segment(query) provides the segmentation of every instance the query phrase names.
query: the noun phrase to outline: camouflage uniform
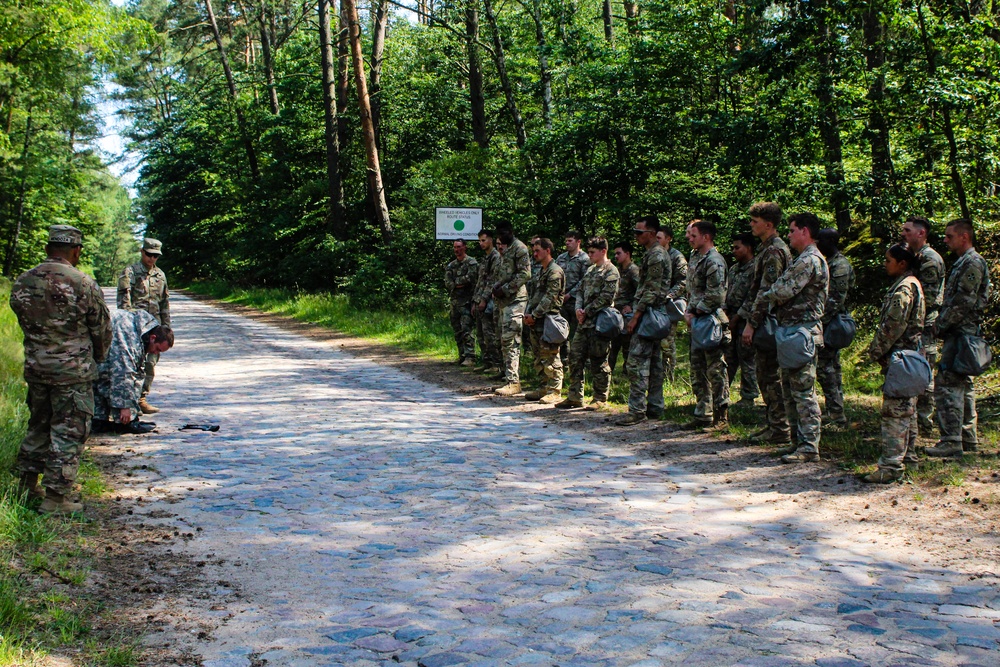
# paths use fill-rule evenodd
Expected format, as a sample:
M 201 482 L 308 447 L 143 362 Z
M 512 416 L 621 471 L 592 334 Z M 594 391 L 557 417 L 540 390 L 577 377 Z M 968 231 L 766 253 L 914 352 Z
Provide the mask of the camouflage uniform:
M 482 302 L 487 302 L 487 310 L 481 311 L 477 308 L 473 311 L 476 324 L 476 331 L 483 363 L 490 368 L 500 367 L 500 342 L 494 318 L 495 307 L 490 311 L 490 303 L 493 299 L 491 292 L 492 287 L 495 283 L 501 257 L 494 247 L 479 265 L 478 276 L 473 298 L 473 305 L 477 305 Z
M 819 350 L 817 373 L 825 398 L 827 417 L 831 423 L 845 423 L 843 390 L 842 385 L 842 371 L 840 361 L 840 351 L 824 347 Z M 848 259 L 839 251 L 827 259 L 829 274 L 829 292 L 822 320 L 824 330 L 836 315 L 846 311 L 846 300 L 855 283 L 855 273 Z
M 559 354 L 560 344 L 548 344 L 542 340 L 545 316 L 551 314 L 559 314 L 564 299 L 565 275 L 562 269 L 554 261 L 550 261 L 548 267 L 543 267 L 533 282 L 532 296 L 527 307 L 527 311 L 535 321 L 531 329 L 531 343 L 533 355 L 533 368 L 544 381 L 544 388 L 549 392 L 558 392 L 562 389 L 563 367 Z
M 965 334 L 978 335 L 984 316 L 990 292 L 990 280 L 987 262 L 971 247 L 954 264 L 946 282 L 942 307 L 936 320 L 938 336 L 948 344 L 948 339 Z M 939 366 L 935 379 L 935 400 L 938 424 L 942 444 L 960 443 L 965 451 L 975 451 L 978 444 L 976 403 L 971 377 L 943 369 Z
M 111 341 L 110 315 L 99 287 L 92 279 L 74 268 L 69 261 L 59 258 L 49 258 L 17 278 L 11 289 L 10 304 L 24 333 L 24 377 L 28 386 L 27 402 L 30 412 L 27 432 L 20 446 L 15 466 L 21 475 L 44 473 L 43 485 L 53 494 L 63 496 L 71 492 L 76 478 L 80 455 L 89 435 L 94 407 L 92 384 L 97 375 L 97 362 L 104 359 Z
M 478 272 L 478 264 L 474 258 L 467 256 L 462 260 L 454 259 L 447 264 L 445 272 L 445 281 L 450 301 L 450 322 L 454 333 L 460 360 L 473 360 L 475 355 L 474 324 L 472 314 L 472 299 L 475 289 Z
M 729 384 L 724 350 L 729 346 L 731 336 L 728 326 L 729 320 L 723 310 L 726 298 L 727 264 L 716 248 L 712 247 L 707 253 L 698 253 L 689 265 L 687 286 L 690 297 L 687 312 L 696 316 L 714 315 L 723 325 L 724 336 L 721 346 L 711 350 L 694 350 L 692 344 L 690 356 L 692 388 L 697 401 L 694 411 L 695 420 L 711 424 L 714 416 L 729 406 Z
M 754 276 L 748 296 L 739 312 L 739 316 L 756 330 L 761 326 L 771 304 L 762 297 L 791 263 L 791 253 L 783 240 L 776 233 L 772 238 L 761 243 L 754 261 Z M 773 436 L 783 438 L 788 436 L 790 428 L 785 406 L 776 351 L 755 349 L 757 379 L 766 407 L 767 424 Z
M 640 268 L 635 262 L 630 262 L 627 268 L 620 272 L 620 277 L 618 291 L 615 297 L 614 307 L 620 311 L 625 307 L 634 308 L 635 293 L 640 279 Z M 611 340 L 609 364 L 612 371 L 614 371 L 620 351 L 622 356 L 623 366 L 627 363 L 629 347 L 631 342 L 631 335 L 626 332 Z
M 154 316 L 160 325 L 171 326 L 167 280 L 163 271 L 156 266 L 151 271 L 140 261 L 124 269 L 118 280 L 117 293 L 117 305 L 120 310 L 144 310 Z M 141 394 L 145 396 L 149 393 L 155 374 L 155 367 L 159 358 L 158 353 L 146 356 L 145 369 L 145 378 Z M 147 239 L 143 247 L 149 246 L 149 241 L 153 241 L 155 249 L 159 250 L 159 241 Z
M 925 320 L 924 329 L 921 337 L 923 354 L 933 369 L 936 365 L 939 357 L 939 346 L 933 331 L 943 300 L 946 271 L 943 259 L 930 245 L 925 244 L 917 254 L 921 261 L 918 277 L 923 291 L 925 303 Z M 917 398 L 917 419 L 919 429 L 929 434 L 933 430 L 934 396 L 934 386 L 933 381 L 924 393 Z
M 647 339 L 634 334 L 631 339 L 626 368 L 630 382 L 628 405 L 630 413 L 646 416 L 647 408 L 650 412 L 660 414 L 664 411 L 663 390 L 664 373 L 660 341 Z M 641 266 L 639 284 L 635 296 L 634 308 L 637 316 L 648 310 L 663 307 L 671 282 L 672 269 L 670 259 L 660 244 L 654 244 L 644 255 Z
M 608 363 L 610 340 L 597 336 L 595 327 L 598 312 L 612 305 L 619 285 L 620 275 L 617 269 L 611 261 L 606 261 L 603 266 L 591 265 L 582 279 L 578 304 L 579 308 L 585 311 L 585 320 L 576 330 L 570 350 L 570 381 L 568 399 L 572 401 L 583 401 L 585 368 L 589 364 L 591 373 L 595 402 L 606 402 L 609 396 L 611 369 Z M 571 315 L 576 322 L 576 312 Z
M 897 280 L 888 290 L 882 304 L 877 331 L 866 352 L 869 358 L 885 367 L 892 353 L 898 350 L 919 350 L 925 312 L 924 297 L 919 281 L 909 272 Z M 918 398 L 891 398 L 883 394 L 881 413 L 881 429 L 883 441 L 883 451 L 878 463 L 879 468 L 902 474 L 906 462 L 917 463 L 915 448 L 917 436 L 916 403 Z
M 809 245 L 799 254 L 788 268 L 759 299 L 774 306 L 780 326 L 804 325 L 809 328 L 818 350 L 822 345 L 822 328 L 820 324 L 828 294 L 829 272 L 826 261 L 815 245 Z M 821 428 L 821 415 L 816 392 L 816 356 L 799 369 L 780 369 L 781 385 L 785 408 L 799 453 L 818 454 Z
M 136 416 L 139 412 L 139 402 L 144 375 L 146 350 L 141 337 L 159 325 L 154 316 L 144 311 L 131 311 L 117 310 L 112 315 L 112 340 L 106 359 L 98 365 L 98 377 L 94 384 L 94 419 L 98 421 L 117 421 L 119 409 L 127 408 Z
M 527 291 L 526 284 L 531 275 L 530 259 L 527 247 L 519 239 L 514 239 L 501 257 L 494 289 L 500 291 L 501 295 L 494 294 L 495 316 L 501 338 L 501 369 L 508 383 L 519 383 L 519 366 L 522 340 L 523 318 L 527 301 Z
M 671 268 L 672 280 L 664 301 L 687 297 L 687 278 L 689 269 L 688 262 L 680 251 L 672 246 L 668 251 Z M 661 341 L 662 359 L 666 377 L 673 383 L 676 364 L 676 344 L 677 324 L 670 328 L 669 334 Z
M 591 265 L 588 254 L 581 249 L 576 255 L 571 257 L 568 252 L 561 253 L 554 261 L 563 269 L 566 279 L 565 297 L 560 314 L 570 323 L 570 338 L 561 346 L 560 353 L 561 359 L 565 365 L 567 361 L 571 344 L 573 340 L 578 325 L 575 313 L 579 301 L 581 297 L 582 278 Z
M 740 371 L 741 381 L 740 393 L 741 399 L 752 402 L 759 394 L 756 376 L 754 347 L 743 345 L 741 336 L 743 321 L 739 319 L 738 312 L 746 300 L 752 284 L 754 264 L 752 260 L 742 264 L 737 263 L 730 267 L 728 272 L 725 311 L 728 318 L 736 324 L 736 334 L 725 347 L 725 360 L 727 367 L 729 385 L 735 380 L 737 371 Z

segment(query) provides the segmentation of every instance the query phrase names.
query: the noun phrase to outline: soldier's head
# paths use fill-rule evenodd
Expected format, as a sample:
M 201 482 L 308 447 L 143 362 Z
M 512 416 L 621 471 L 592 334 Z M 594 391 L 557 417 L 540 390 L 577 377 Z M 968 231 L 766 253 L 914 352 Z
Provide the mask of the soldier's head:
M 544 265 L 548 265 L 551 260 L 554 249 L 554 245 L 549 238 L 536 238 L 532 240 L 533 256 L 536 261 Z
M 457 259 L 461 260 L 465 258 L 467 253 L 467 245 L 466 240 L 460 239 L 454 241 L 453 246 L 453 251 Z
M 151 238 L 144 238 L 141 253 L 142 251 L 141 261 L 148 269 L 152 269 L 155 265 L 162 253 L 162 243 L 158 240 Z
M 672 244 L 674 235 L 673 234 L 672 228 L 666 225 L 662 225 L 656 235 L 657 241 L 665 250 L 668 250 Z
M 840 233 L 834 228 L 823 228 L 818 233 L 816 240 L 817 247 L 824 256 L 829 259 L 839 251 L 839 247 Z
M 580 249 L 581 244 L 584 238 L 582 232 L 575 230 L 570 230 L 565 237 L 565 245 L 568 252 L 575 255 Z
M 655 215 L 647 215 L 637 219 L 633 228 L 633 232 L 638 243 L 648 249 L 652 247 L 657 241 L 657 234 L 660 230 L 659 218 Z
M 929 220 L 921 216 L 910 216 L 903 224 L 901 232 L 901 237 L 914 252 L 919 250 L 926 244 L 931 228 Z
M 494 233 L 492 230 L 484 229 L 480 231 L 478 236 L 479 246 L 484 252 L 488 253 L 494 248 Z
M 620 266 L 625 267 L 631 262 L 634 249 L 631 243 L 627 241 L 623 241 L 615 246 L 614 253 L 615 260 Z
M 911 273 L 916 273 L 919 269 L 921 259 L 904 243 L 899 243 L 890 246 L 885 255 L 885 266 L 887 274 L 891 277 L 896 278 Z
M 712 221 L 697 219 L 692 221 L 687 225 L 686 232 L 686 237 L 692 249 L 701 253 L 705 253 L 713 247 L 717 230 L 716 226 Z
M 735 259 L 742 264 L 752 260 L 754 255 L 756 244 L 755 238 L 751 233 L 744 232 L 735 235 L 733 238 L 733 254 Z
M 498 240 L 508 247 L 513 243 L 514 237 L 513 227 L 509 221 L 502 221 L 498 223 L 496 228 Z
M 48 241 L 45 248 L 48 257 L 63 259 L 71 263 L 74 267 L 78 265 L 82 249 L 82 232 L 77 228 L 67 225 L 52 225 L 49 229 Z
M 820 220 L 816 215 L 810 212 L 804 212 L 795 214 L 789 217 L 789 245 L 797 252 L 801 252 L 810 245 L 814 243 L 819 235 L 820 225 Z
M 975 243 L 975 232 L 971 221 L 964 218 L 961 218 L 950 221 L 947 225 L 945 230 L 944 239 L 947 246 L 958 255 L 961 255 L 973 247 Z
M 751 221 L 751 230 L 754 236 L 763 240 L 772 237 L 781 222 L 782 216 L 782 211 L 779 205 L 775 202 L 757 202 L 750 207 L 749 214 Z
M 149 331 L 141 337 L 145 348 L 146 352 L 150 354 L 161 354 L 172 348 L 174 344 L 174 335 L 171 328 L 163 325 L 158 325 Z
M 602 237 L 593 237 L 588 240 L 587 247 L 587 253 L 591 264 L 602 265 L 607 261 L 608 242 Z

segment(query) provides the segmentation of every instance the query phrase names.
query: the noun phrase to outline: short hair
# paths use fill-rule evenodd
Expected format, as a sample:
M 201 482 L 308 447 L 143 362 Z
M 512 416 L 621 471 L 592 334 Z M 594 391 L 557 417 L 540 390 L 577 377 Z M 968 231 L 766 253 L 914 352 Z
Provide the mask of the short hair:
M 668 225 L 664 225 L 660 227 L 659 231 L 663 232 L 665 238 L 669 238 L 669 239 L 673 240 L 674 236 L 673 230 L 671 226 Z
M 141 336 L 141 339 L 144 347 L 149 345 L 149 339 L 154 336 L 156 337 L 157 341 L 167 341 L 171 349 L 174 344 L 174 335 L 172 330 L 169 326 L 163 325 L 157 325 Z
M 898 261 L 903 261 L 907 262 L 909 270 L 915 272 L 919 270 L 922 259 L 917 255 L 904 243 L 898 243 L 888 247 L 887 254 Z
M 708 236 L 714 241 L 714 239 L 717 233 L 717 228 L 714 222 L 706 220 L 698 220 L 694 220 L 688 224 L 698 230 L 700 234 Z
M 756 238 L 750 232 L 742 232 L 744 233 L 739 233 L 733 236 L 733 242 L 739 242 L 744 246 L 750 249 L 752 252 L 756 250 Z
M 564 238 L 572 238 L 578 241 L 583 241 L 585 237 L 581 231 L 577 230 L 571 230 L 566 233 Z
M 775 202 L 757 202 L 752 205 L 749 210 L 749 215 L 752 217 L 760 218 L 771 223 L 776 226 L 781 223 L 782 213 L 780 205 Z
M 639 217 L 635 221 L 635 225 L 640 222 L 644 223 L 647 230 L 655 231 L 662 231 L 658 217 L 654 214 L 650 214 Z
M 930 222 L 926 217 L 913 215 L 908 217 L 905 221 L 905 223 L 910 223 L 922 229 L 929 235 L 931 230 L 931 226 Z
M 958 218 L 947 223 L 946 227 L 955 227 L 958 233 L 967 233 L 971 241 L 975 244 L 975 231 L 972 223 L 969 219 L 963 218 Z
M 544 250 L 546 250 L 551 253 L 554 252 L 554 245 L 550 239 L 546 238 L 537 238 L 532 241 L 532 246 L 537 246 Z
M 608 244 L 607 240 L 600 236 L 596 236 L 589 239 L 587 245 L 587 249 L 608 250 Z
M 615 246 L 616 249 L 619 248 L 624 252 L 630 255 L 634 253 L 634 247 L 631 242 L 626 240 L 618 243 Z
M 817 246 L 820 251 L 825 257 L 829 257 L 835 254 L 839 249 L 839 245 L 840 235 L 838 230 L 834 228 L 822 228 L 819 232 L 816 238 Z
M 808 229 L 811 237 L 814 241 L 818 238 L 821 225 L 819 218 L 814 214 L 810 212 L 802 212 L 794 214 L 789 217 L 789 225 L 794 223 L 798 229 Z
M 455 238 L 454 243 L 461 243 L 462 245 L 467 247 L 467 242 L 463 239 L 456 239 Z
M 477 236 L 486 236 L 491 239 L 495 239 L 495 234 L 493 230 L 487 229 L 481 229 Z
M 496 225 L 496 231 L 499 235 L 500 232 L 507 231 L 513 232 L 513 227 L 511 222 L 507 221 L 499 221 Z

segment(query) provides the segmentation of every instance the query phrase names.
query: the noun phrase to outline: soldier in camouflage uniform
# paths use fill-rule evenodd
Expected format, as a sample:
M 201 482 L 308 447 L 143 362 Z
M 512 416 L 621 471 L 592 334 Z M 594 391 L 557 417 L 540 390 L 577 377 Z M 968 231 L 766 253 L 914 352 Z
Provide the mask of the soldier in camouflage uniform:
M 943 300 L 946 271 L 943 259 L 927 242 L 930 231 L 930 223 L 926 218 L 919 216 L 912 216 L 903 224 L 902 237 L 908 246 L 920 259 L 920 267 L 917 276 L 923 290 L 925 302 L 925 319 L 924 330 L 921 337 L 923 354 L 933 369 L 937 365 L 939 353 L 938 341 L 934 334 L 934 329 Z M 934 425 L 932 418 L 934 411 L 934 385 L 932 381 L 926 392 L 917 398 L 917 415 L 918 427 L 921 435 L 928 436 L 932 433 Z
M 895 245 L 886 254 L 886 269 L 889 276 L 896 279 L 887 292 L 881 308 L 877 331 L 866 352 L 867 358 L 881 365 L 884 374 L 892 353 L 898 350 L 919 350 L 921 335 L 924 324 L 924 297 L 919 280 L 913 275 L 919 264 L 918 258 L 904 245 Z M 884 447 L 876 471 L 862 479 L 869 483 L 887 483 L 902 478 L 905 466 L 916 467 L 917 463 L 915 448 L 917 439 L 916 398 L 893 398 L 883 394 L 881 428 Z
M 631 317 L 633 310 L 635 293 L 638 286 L 640 274 L 639 266 L 632 261 L 633 247 L 630 242 L 624 241 L 615 247 L 615 260 L 618 265 L 620 278 L 618 290 L 615 297 L 614 307 L 621 312 L 626 321 Z M 612 340 L 610 349 L 609 362 L 610 369 L 614 372 L 619 354 L 621 352 L 623 367 L 627 364 L 628 352 L 631 341 L 631 335 L 626 331 Z
M 959 344 L 961 335 L 979 335 L 991 289 L 988 265 L 973 246 L 975 239 L 972 223 L 964 218 L 949 222 L 945 232 L 945 243 L 959 258 L 953 266 L 946 282 L 942 308 L 936 323 L 937 337 L 943 340 L 942 357 L 935 379 L 935 400 L 940 438 L 938 445 L 925 449 L 926 455 L 934 457 L 960 457 L 963 453 L 975 453 L 978 448 L 976 401 L 971 377 L 944 368 L 948 349 Z
M 559 354 L 560 344 L 551 344 L 542 340 L 545 316 L 559 314 L 565 293 L 565 275 L 562 269 L 551 259 L 554 246 L 548 238 L 541 238 L 533 243 L 533 256 L 542 268 L 533 282 L 532 295 L 528 303 L 524 318 L 525 324 L 530 327 L 533 358 L 533 367 L 544 383 L 541 388 L 526 393 L 525 400 L 537 400 L 543 403 L 554 404 L 560 402 L 563 376 L 563 367 Z
M 692 343 L 690 356 L 691 370 L 691 384 L 697 401 L 694 410 L 694 420 L 687 426 L 693 428 L 714 426 L 720 428 L 728 425 L 729 381 L 725 358 L 725 350 L 731 341 L 728 318 L 723 310 L 726 298 L 728 268 L 724 259 L 714 245 L 716 230 L 715 224 L 707 221 L 695 220 L 687 226 L 687 239 L 694 252 L 689 268 L 687 283 L 689 298 L 685 319 L 690 328 L 695 317 L 713 316 L 722 324 L 724 335 L 721 345 L 711 350 L 695 350 Z
M 780 206 L 773 202 L 759 202 L 750 207 L 751 228 L 754 235 L 761 241 L 754 263 L 754 277 L 746 300 L 738 315 L 747 323 L 742 334 L 743 345 L 753 345 L 753 332 L 763 324 L 771 304 L 762 298 L 791 262 L 791 254 L 786 244 L 778 235 L 776 229 L 782 218 Z M 790 427 L 783 397 L 776 351 L 755 347 L 757 379 L 766 408 L 767 426 L 750 438 L 756 442 L 782 444 L 790 441 Z
M 736 372 L 740 372 L 741 384 L 740 388 L 741 400 L 735 405 L 752 407 L 759 392 L 756 376 L 754 349 L 752 345 L 744 345 L 741 336 L 744 322 L 738 313 L 746 301 L 753 281 L 755 240 L 751 233 L 741 233 L 734 236 L 733 247 L 735 262 L 728 270 L 725 312 L 730 322 L 730 342 L 725 348 L 725 358 L 730 386 L 735 380 Z
M 162 243 L 156 239 L 146 238 L 143 242 L 140 261 L 124 269 L 118 280 L 117 305 L 120 310 L 145 310 L 154 316 L 160 324 L 170 327 L 169 296 L 166 277 L 163 271 L 155 266 L 162 253 Z M 154 376 L 158 355 L 148 355 L 145 364 L 145 376 L 140 403 L 141 410 L 148 415 L 160 410 L 149 404 L 146 398 L 150 391 Z
M 829 272 L 825 259 L 814 244 L 820 228 L 819 219 L 812 213 L 799 213 L 790 217 L 789 245 L 799 253 L 787 270 L 760 296 L 761 300 L 774 306 L 780 327 L 805 326 L 811 332 L 817 351 L 822 345 L 822 328 L 820 324 L 828 294 Z M 816 392 L 816 356 L 798 369 L 779 369 L 786 413 L 790 419 L 794 436 L 793 450 L 781 458 L 784 463 L 790 463 L 818 461 L 821 430 L 821 415 Z
M 46 497 L 40 508 L 42 512 L 69 513 L 81 510 L 83 506 L 67 497 L 72 493 L 81 454 L 89 434 L 94 408 L 92 384 L 97 375 L 97 363 L 105 358 L 111 339 L 110 315 L 96 281 L 76 269 L 82 249 L 82 234 L 79 229 L 66 225 L 55 225 L 49 228 L 46 260 L 18 277 L 11 288 L 10 305 L 24 333 L 24 377 L 28 386 L 27 400 L 30 413 L 26 434 L 20 446 L 15 466 L 20 475 L 20 486 L 33 497 Z M 42 472 L 45 491 L 39 486 L 38 479 Z
M 611 370 L 608 360 L 611 341 L 596 334 L 596 318 L 600 311 L 613 305 L 620 279 L 619 272 L 607 257 L 608 245 L 604 238 L 596 237 L 588 241 L 587 254 L 591 263 L 581 282 L 580 295 L 573 317 L 579 323 L 570 350 L 570 385 L 567 399 L 557 404 L 556 408 L 575 408 L 583 406 L 585 369 L 589 365 L 593 385 L 594 399 L 589 409 L 598 410 L 605 405 L 609 397 Z
M 475 362 L 474 324 L 472 314 L 472 301 L 478 275 L 478 265 L 475 259 L 467 255 L 467 243 L 463 240 L 456 240 L 453 244 L 455 259 L 448 263 L 445 270 L 445 280 L 450 302 L 450 322 L 454 333 L 459 355 L 458 363 L 464 366 L 473 366 Z
M 494 235 L 492 231 L 484 230 L 479 233 L 479 244 L 486 256 L 480 264 L 473 299 L 473 311 L 482 359 L 482 369 L 491 374 L 499 373 L 500 362 L 500 343 L 493 315 L 494 310 L 492 302 L 493 298 L 491 293 L 492 287 L 495 283 L 501 257 L 494 245 Z
M 663 390 L 664 373 L 659 340 L 643 338 L 634 334 L 644 315 L 649 310 L 663 308 L 671 281 L 671 264 L 667 254 L 657 240 L 656 233 L 659 229 L 659 222 L 655 214 L 638 219 L 633 230 L 637 241 L 646 248 L 641 267 L 639 284 L 635 296 L 633 317 L 628 322 L 626 331 L 631 337 L 629 355 L 626 365 L 630 386 L 627 415 L 618 421 L 618 425 L 628 426 L 640 423 L 649 417 L 660 418 L 664 411 Z
M 855 274 L 853 268 L 838 246 L 840 236 L 836 229 L 827 228 L 820 231 L 817 247 L 826 259 L 829 270 L 829 290 L 822 320 L 824 331 L 836 315 L 847 311 L 846 302 L 849 294 L 855 284 Z M 840 351 L 823 347 L 818 353 L 818 380 L 825 396 L 826 414 L 824 425 L 843 428 L 847 423 L 844 408 Z
M 582 279 L 590 264 L 588 254 L 580 247 L 584 238 L 581 232 L 574 230 L 566 234 L 565 242 L 567 250 L 556 257 L 555 261 L 563 270 L 566 277 L 566 288 L 564 302 L 560 313 L 570 324 L 570 338 L 560 347 L 560 357 L 564 367 L 567 363 L 571 344 L 578 326 L 576 315 L 577 305 L 581 296 Z
M 687 298 L 687 278 L 689 270 L 688 262 L 681 251 L 672 246 L 673 234 L 671 228 L 663 227 L 657 235 L 658 242 L 668 255 L 671 266 L 671 281 L 665 301 L 683 298 Z M 670 328 L 669 334 L 661 342 L 661 352 L 666 377 L 672 383 L 674 379 L 674 373 L 676 365 L 676 346 L 677 324 Z
M 495 391 L 500 395 L 512 396 L 520 392 L 519 368 L 523 327 L 523 319 L 528 297 L 526 284 L 531 275 L 530 259 L 527 247 L 519 240 L 515 238 L 510 223 L 503 222 L 497 225 L 498 238 L 505 246 L 492 292 L 498 319 L 501 341 L 501 370 L 507 383 Z
M 171 330 L 158 324 L 154 316 L 145 311 L 132 311 L 116 310 L 112 315 L 112 327 L 113 337 L 106 359 L 98 365 L 98 377 L 94 384 L 94 397 L 95 405 L 93 425 L 96 432 L 109 430 L 109 420 L 127 428 L 129 432 L 138 433 L 148 432 L 153 427 L 139 424 L 139 403 L 144 377 L 145 357 L 149 354 L 162 354 L 173 346 L 173 335 Z

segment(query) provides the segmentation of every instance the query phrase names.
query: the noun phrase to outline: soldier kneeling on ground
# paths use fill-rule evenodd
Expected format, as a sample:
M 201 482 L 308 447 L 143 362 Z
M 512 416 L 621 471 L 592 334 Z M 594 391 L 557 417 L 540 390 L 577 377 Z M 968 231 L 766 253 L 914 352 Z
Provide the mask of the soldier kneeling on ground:
M 112 315 L 112 341 L 107 357 L 98 367 L 98 378 L 94 384 L 94 408 L 93 431 L 97 433 L 110 432 L 142 434 L 153 430 L 154 424 L 139 421 L 140 402 L 145 374 L 145 360 L 148 354 L 160 355 L 173 347 L 174 335 L 170 328 L 159 324 L 154 316 L 145 311 L 133 311 L 117 310 Z

